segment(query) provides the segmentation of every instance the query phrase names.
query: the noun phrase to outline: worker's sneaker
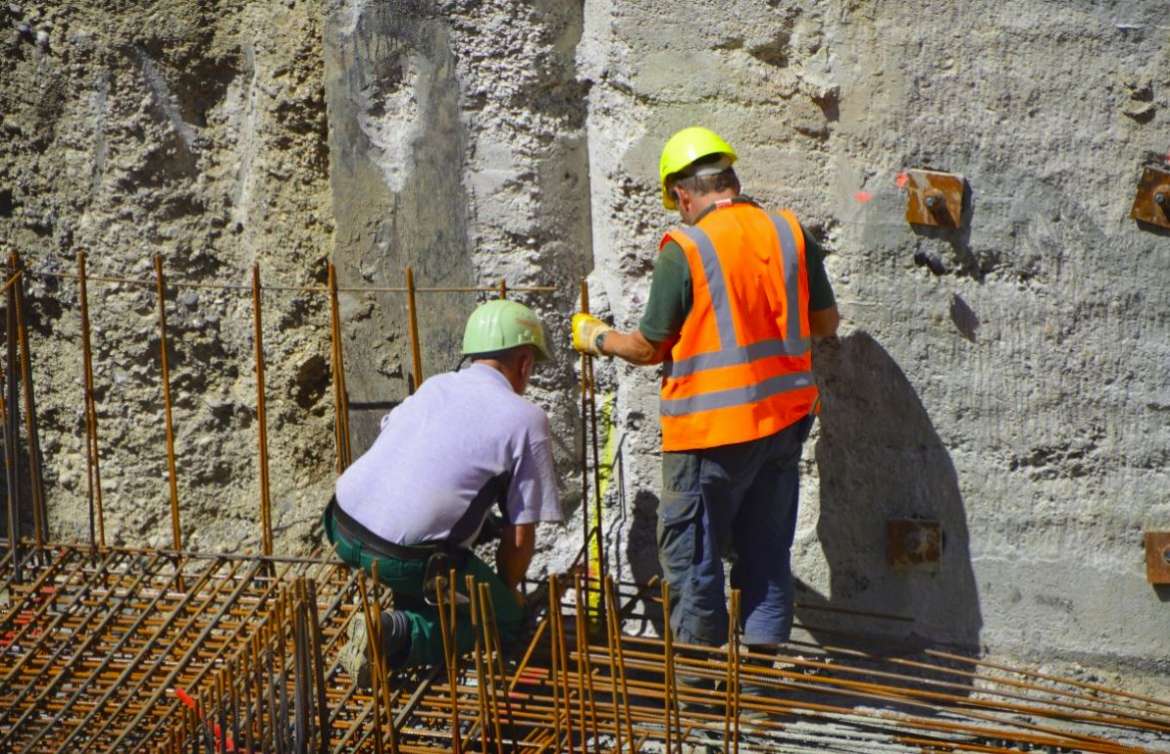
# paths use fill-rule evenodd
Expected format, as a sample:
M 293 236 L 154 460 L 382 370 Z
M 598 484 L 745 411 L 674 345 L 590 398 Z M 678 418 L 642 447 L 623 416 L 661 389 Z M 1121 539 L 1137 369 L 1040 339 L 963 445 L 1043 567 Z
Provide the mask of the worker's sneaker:
M 347 629 L 347 641 L 339 656 L 339 663 L 361 688 L 371 687 L 371 666 L 368 631 L 364 614 L 360 611 L 351 620 Z M 395 669 L 402 667 L 408 656 L 411 644 L 409 619 L 403 611 L 389 610 L 382 613 L 380 617 L 381 629 L 381 641 L 380 650 L 388 668 Z
M 338 662 L 346 672 L 356 683 L 359 687 L 366 688 L 371 687 L 369 653 L 368 648 L 369 642 L 365 615 L 360 610 L 350 621 L 347 627 L 347 640 L 341 651 Z

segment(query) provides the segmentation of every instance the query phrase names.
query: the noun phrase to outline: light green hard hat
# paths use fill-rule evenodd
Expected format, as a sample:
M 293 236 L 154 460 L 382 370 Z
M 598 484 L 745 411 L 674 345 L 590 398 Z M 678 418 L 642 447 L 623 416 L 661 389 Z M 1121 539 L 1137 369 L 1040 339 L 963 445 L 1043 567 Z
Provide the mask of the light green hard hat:
M 496 352 L 523 345 L 534 345 L 537 351 L 537 361 L 549 359 L 544 329 L 538 316 L 528 307 L 515 301 L 496 299 L 482 304 L 475 309 L 467 321 L 461 353 L 466 356 Z

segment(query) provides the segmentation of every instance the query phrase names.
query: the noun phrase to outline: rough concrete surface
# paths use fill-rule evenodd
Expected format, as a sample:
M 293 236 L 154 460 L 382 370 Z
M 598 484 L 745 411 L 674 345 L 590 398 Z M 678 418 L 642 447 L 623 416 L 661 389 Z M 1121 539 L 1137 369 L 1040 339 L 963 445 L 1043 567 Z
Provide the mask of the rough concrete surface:
M 172 275 L 246 284 L 248 265 L 259 261 L 268 280 L 319 285 L 331 253 L 344 286 L 400 287 L 409 264 L 420 286 L 556 285 L 556 294 L 518 296 L 546 316 L 560 356 L 538 377 L 532 397 L 552 415 L 569 510 L 578 517 L 579 394 L 564 327 L 588 272 L 594 308 L 626 329 L 635 326 L 645 303 L 657 240 L 675 219 L 658 204 L 657 150 L 674 129 L 696 123 L 716 128 L 738 148 L 744 189 L 767 205 L 791 207 L 830 251 L 827 263 L 844 321 L 840 339 L 817 345 L 816 365 L 825 405 L 803 460 L 802 510 L 794 557 L 801 620 L 814 626 L 924 639 L 1030 660 L 1166 689 L 1170 594 L 1145 583 L 1142 531 L 1170 528 L 1170 236 L 1127 219 L 1141 165 L 1167 159 L 1170 29 L 1163 0 L 1088 3 L 939 0 L 914 4 L 847 1 L 486 0 L 211 3 L 177 0 L 129 10 L 117 3 L 0 5 L 4 142 L 0 142 L 0 239 L 39 269 L 71 269 L 74 250 L 88 248 L 93 272 L 149 277 L 149 255 L 161 252 Z M 206 549 L 255 546 L 256 484 L 250 305 L 245 293 L 189 289 L 171 299 L 181 487 L 189 546 Z M 93 291 L 109 526 L 124 542 L 169 542 L 153 292 L 123 284 Z M 286 550 L 313 546 L 312 522 L 333 476 L 326 307 L 318 293 L 270 292 L 265 311 L 278 538 Z M 34 346 L 54 531 L 77 536 L 86 528 L 75 283 L 33 278 Z M 603 433 L 617 460 L 607 495 L 608 549 L 640 581 L 657 573 L 653 540 L 658 490 L 657 370 L 600 363 L 601 393 L 614 398 L 614 424 Z M 343 293 L 342 306 L 356 450 L 372 439 L 378 416 L 408 393 L 410 364 L 402 293 Z M 970 186 L 964 224 L 954 232 L 907 225 L 898 173 L 919 166 L 964 174 Z M 473 294 L 419 294 L 425 374 L 452 368 Z M 886 565 L 886 520 L 917 517 L 941 523 L 946 541 L 939 567 L 895 570 Z M 538 567 L 563 567 L 579 545 L 579 523 L 547 531 Z M 824 607 L 884 612 L 899 619 L 845 617 Z
M 216 4 L 174 1 L 138 6 L 115 2 L 0 4 L 0 50 L 5 72 L 0 85 L 3 137 L 0 141 L 0 245 L 21 252 L 32 271 L 75 273 L 75 251 L 88 250 L 90 274 L 152 280 L 152 255 L 161 254 L 168 278 L 246 286 L 240 291 L 171 287 L 168 318 L 179 486 L 185 544 L 200 550 L 257 545 L 258 487 L 249 266 L 259 263 L 265 280 L 300 286 L 322 283 L 332 235 L 327 178 L 320 13 L 314 2 Z M 152 287 L 90 283 L 90 296 L 108 542 L 171 546 L 160 377 L 156 297 Z M 266 350 L 275 529 L 289 542 L 306 535 L 321 494 L 327 494 L 331 466 L 327 310 L 322 295 L 276 290 L 265 295 Z M 53 534 L 71 539 L 88 531 L 77 281 L 33 276 L 30 281 L 32 348 Z

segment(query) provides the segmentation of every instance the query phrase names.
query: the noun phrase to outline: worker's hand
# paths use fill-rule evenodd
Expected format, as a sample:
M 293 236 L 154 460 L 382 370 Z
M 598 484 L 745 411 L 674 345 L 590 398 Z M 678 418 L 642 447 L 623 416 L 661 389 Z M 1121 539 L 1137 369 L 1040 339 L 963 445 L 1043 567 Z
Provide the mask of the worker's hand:
M 574 314 L 571 321 L 572 331 L 572 347 L 579 352 L 599 356 L 603 355 L 599 348 L 599 337 L 612 330 L 613 328 L 590 314 L 579 312 Z

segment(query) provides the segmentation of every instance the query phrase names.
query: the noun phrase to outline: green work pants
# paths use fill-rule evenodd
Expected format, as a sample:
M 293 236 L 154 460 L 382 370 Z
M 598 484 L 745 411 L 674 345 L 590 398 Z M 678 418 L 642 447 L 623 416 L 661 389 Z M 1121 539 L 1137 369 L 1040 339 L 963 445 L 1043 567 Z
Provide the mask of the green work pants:
M 403 667 L 443 663 L 443 643 L 437 609 L 425 602 L 423 589 L 426 560 L 396 558 L 373 552 L 361 542 L 348 538 L 338 530 L 331 516 L 325 515 L 325 533 L 341 560 L 355 568 L 360 568 L 372 575 L 375 562 L 378 580 L 394 592 L 395 607 L 405 613 L 410 623 L 411 646 Z M 501 644 L 505 648 L 522 638 L 525 620 L 524 611 L 513 593 L 490 567 L 472 553 L 467 554 L 457 571 L 456 587 L 460 594 L 466 594 L 466 575 L 472 575 L 477 583 L 487 583 L 490 594 Z M 474 649 L 475 636 L 466 604 L 457 608 L 455 631 L 456 650 L 462 654 Z

